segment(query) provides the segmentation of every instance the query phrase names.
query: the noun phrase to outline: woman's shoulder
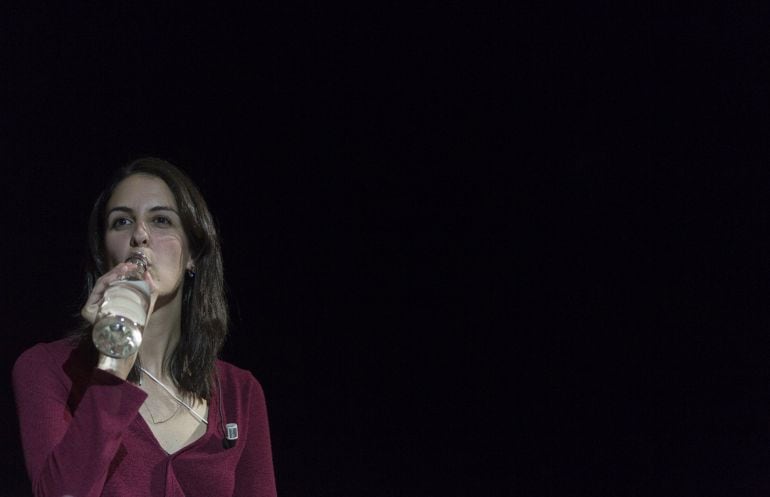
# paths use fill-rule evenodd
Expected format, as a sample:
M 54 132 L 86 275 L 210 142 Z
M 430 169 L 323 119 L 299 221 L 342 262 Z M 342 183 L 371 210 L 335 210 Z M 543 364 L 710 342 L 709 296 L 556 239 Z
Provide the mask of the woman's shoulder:
M 239 423 L 245 423 L 245 420 L 253 417 L 264 419 L 266 415 L 266 397 L 261 385 L 252 372 L 221 360 L 216 361 L 219 385 L 217 391 L 225 413 L 229 415 L 231 419 L 240 419 Z M 247 425 L 245 424 L 241 428 L 248 431 Z
M 250 370 L 244 369 L 222 360 L 218 359 L 216 363 L 217 370 L 222 382 L 222 388 L 225 390 L 247 390 L 255 389 L 262 394 L 262 387 L 260 383 Z
M 61 366 L 72 354 L 78 345 L 76 340 L 71 338 L 66 338 L 54 341 L 38 343 L 27 349 L 17 358 L 14 368 L 14 370 L 20 370 L 32 367 L 37 370 L 41 367 Z
M 66 391 L 74 383 L 89 377 L 92 368 L 88 353 L 83 347 L 79 347 L 77 339 L 67 338 L 51 342 L 39 343 L 25 350 L 17 359 L 13 367 L 12 376 L 15 385 L 19 386 L 32 384 L 41 385 L 61 385 Z

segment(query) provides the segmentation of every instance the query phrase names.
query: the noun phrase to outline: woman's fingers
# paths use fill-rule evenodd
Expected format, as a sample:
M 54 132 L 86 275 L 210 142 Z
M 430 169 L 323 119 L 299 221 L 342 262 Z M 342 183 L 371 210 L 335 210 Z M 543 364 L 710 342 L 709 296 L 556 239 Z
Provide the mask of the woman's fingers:
M 88 321 L 93 324 L 96 320 L 97 315 L 106 290 L 109 285 L 123 276 L 130 270 L 137 266 L 132 263 L 120 263 L 111 270 L 100 277 L 96 281 L 93 289 L 81 311 L 81 315 Z

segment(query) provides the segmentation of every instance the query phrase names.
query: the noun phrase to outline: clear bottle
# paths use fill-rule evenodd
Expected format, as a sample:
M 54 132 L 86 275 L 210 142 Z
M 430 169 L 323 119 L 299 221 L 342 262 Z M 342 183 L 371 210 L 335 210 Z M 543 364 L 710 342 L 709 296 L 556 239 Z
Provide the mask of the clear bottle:
M 137 267 L 109 285 L 105 292 L 92 333 L 92 338 L 96 347 L 101 353 L 114 358 L 124 358 L 136 353 L 142 343 L 142 333 L 147 320 L 150 298 L 150 292 L 149 285 L 143 278 L 148 262 L 143 253 L 135 252 L 125 262 L 134 263 Z

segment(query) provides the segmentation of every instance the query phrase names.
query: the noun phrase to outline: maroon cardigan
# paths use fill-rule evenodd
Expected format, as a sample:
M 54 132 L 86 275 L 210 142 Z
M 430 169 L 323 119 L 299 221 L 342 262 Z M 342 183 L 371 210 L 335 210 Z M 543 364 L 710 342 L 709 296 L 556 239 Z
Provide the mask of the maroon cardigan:
M 146 397 L 145 392 L 132 384 L 91 366 L 90 353 L 64 340 L 33 346 L 20 356 L 13 369 L 13 381 L 26 466 L 36 497 L 70 495 L 74 497 L 120 496 L 213 497 L 224 496 L 247 497 L 276 496 L 267 414 L 263 391 L 257 380 L 249 372 L 217 360 L 217 369 L 221 380 L 224 421 L 238 423 L 239 439 L 234 447 L 225 450 L 219 406 L 220 392 L 215 388 L 209 403 L 207 431 L 201 438 L 172 455 L 164 451 L 138 411 Z

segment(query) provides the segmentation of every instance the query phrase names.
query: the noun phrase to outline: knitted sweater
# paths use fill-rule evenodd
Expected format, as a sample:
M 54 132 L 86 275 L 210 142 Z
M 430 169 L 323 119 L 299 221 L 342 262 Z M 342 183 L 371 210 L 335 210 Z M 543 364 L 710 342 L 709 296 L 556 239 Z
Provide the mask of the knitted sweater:
M 217 360 L 217 370 L 221 381 L 224 421 L 220 414 L 220 392 L 215 388 L 210 399 L 206 433 L 198 440 L 172 454 L 165 452 L 138 411 L 147 396 L 143 390 L 104 371 L 88 366 L 87 353 L 64 340 L 36 345 L 20 355 L 13 369 L 13 382 L 27 471 L 36 497 L 95 497 L 100 496 L 165 497 L 275 497 L 276 493 L 265 400 L 261 386 L 251 373 Z M 223 422 L 238 423 L 239 438 L 235 446 L 228 449 L 223 447 Z

